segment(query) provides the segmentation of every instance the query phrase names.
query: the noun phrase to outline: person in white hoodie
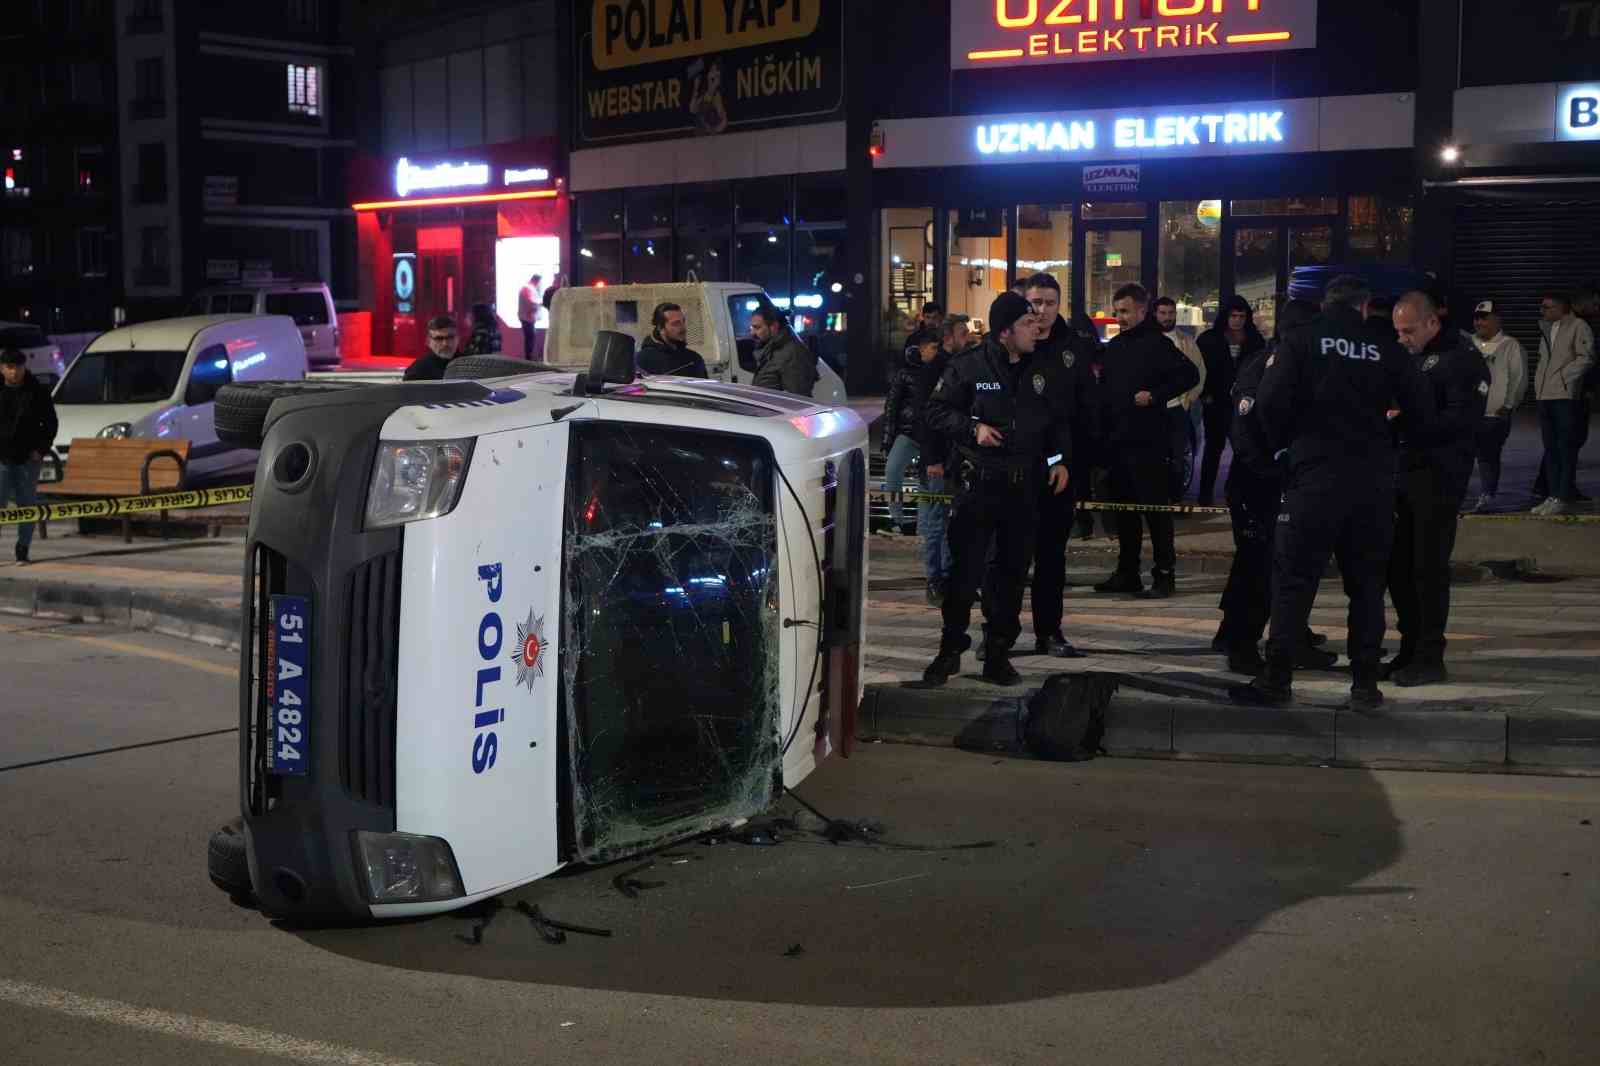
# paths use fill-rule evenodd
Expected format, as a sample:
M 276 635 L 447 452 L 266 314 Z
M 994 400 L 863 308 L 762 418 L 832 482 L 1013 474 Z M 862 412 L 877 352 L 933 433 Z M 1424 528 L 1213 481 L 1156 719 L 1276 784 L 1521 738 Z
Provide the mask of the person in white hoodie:
M 1587 372 L 1594 365 L 1594 335 L 1587 322 L 1573 314 L 1569 297 L 1552 293 L 1541 300 L 1541 334 L 1540 357 L 1535 376 L 1535 389 L 1545 450 L 1544 465 L 1549 497 L 1533 511 L 1542 515 L 1565 513 L 1577 497 L 1576 474 L 1580 443 L 1578 419 L 1582 410 L 1581 393 Z
M 1520 343 L 1504 331 L 1494 301 L 1486 300 L 1477 304 L 1474 311 L 1472 341 L 1484 359 L 1492 375 L 1485 407 L 1485 415 L 1476 432 L 1476 460 L 1481 492 L 1474 510 L 1481 512 L 1493 509 L 1500 482 L 1502 451 L 1510 433 L 1513 413 L 1525 397 L 1528 383 L 1525 353 Z

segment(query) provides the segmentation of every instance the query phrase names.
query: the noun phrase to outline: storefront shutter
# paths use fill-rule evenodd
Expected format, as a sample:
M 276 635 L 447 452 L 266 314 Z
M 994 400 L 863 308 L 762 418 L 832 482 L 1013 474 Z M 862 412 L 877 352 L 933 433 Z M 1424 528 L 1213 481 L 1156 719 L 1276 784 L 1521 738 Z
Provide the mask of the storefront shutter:
M 1461 301 L 1462 307 L 1453 309 L 1459 328 L 1470 328 L 1471 309 L 1479 300 L 1493 299 L 1503 308 L 1504 328 L 1521 342 L 1528 355 L 1530 382 L 1535 374 L 1539 348 L 1539 303 L 1544 292 L 1552 288 L 1570 290 L 1600 282 L 1600 194 L 1590 197 L 1567 199 L 1512 200 L 1475 196 L 1464 197 L 1456 211 L 1453 299 Z M 1530 386 L 1527 403 L 1533 403 L 1533 390 Z

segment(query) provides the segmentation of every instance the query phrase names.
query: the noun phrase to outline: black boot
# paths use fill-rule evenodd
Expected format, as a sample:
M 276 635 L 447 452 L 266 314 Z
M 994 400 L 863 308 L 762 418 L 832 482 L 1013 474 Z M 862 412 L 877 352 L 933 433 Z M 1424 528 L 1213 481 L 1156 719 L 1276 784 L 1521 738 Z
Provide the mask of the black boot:
M 1220 653 L 1227 654 L 1232 643 L 1227 620 L 1223 620 L 1211 642 L 1211 650 Z
M 1369 714 L 1377 712 L 1382 706 L 1383 696 L 1377 685 L 1378 670 L 1376 664 L 1360 664 L 1352 663 L 1352 686 L 1345 707 L 1356 712 Z
M 986 681 L 1003 686 L 1017 685 L 1021 680 L 1021 674 L 1011 665 L 1009 643 L 1002 641 L 989 641 L 981 677 Z
M 1442 662 L 1429 662 L 1415 661 L 1403 668 L 1392 672 L 1390 678 L 1394 684 L 1404 687 L 1447 683 L 1449 679 L 1447 671 Z
M 1152 583 L 1149 589 L 1141 591 L 1135 595 L 1142 599 L 1163 599 L 1170 598 L 1175 592 L 1175 573 L 1171 571 L 1152 570 Z
M 1142 581 L 1138 574 L 1118 570 L 1105 580 L 1093 587 L 1095 593 L 1139 593 L 1143 591 Z
M 959 672 L 962 654 L 971 644 L 970 638 L 962 636 L 958 642 L 952 642 L 947 639 L 942 641 L 938 654 L 923 673 L 923 683 L 932 686 L 943 686 L 949 678 Z
M 1380 680 L 1391 680 L 1394 675 L 1408 668 L 1413 661 L 1414 652 L 1403 644 L 1401 648 L 1393 658 L 1381 664 L 1378 669 Z
M 1261 656 L 1255 643 L 1237 645 L 1227 651 L 1228 672 L 1254 677 L 1262 673 L 1266 665 L 1265 661 Z
M 1303 644 L 1296 649 L 1294 659 L 1294 667 L 1299 670 L 1329 670 L 1338 662 L 1338 654 Z
M 1305 643 L 1312 647 L 1320 648 L 1327 642 L 1327 638 L 1325 634 L 1318 633 L 1313 631 L 1308 627 L 1305 633 Z
M 1230 698 L 1236 703 L 1252 706 L 1284 706 L 1293 702 L 1292 683 L 1292 667 L 1290 661 L 1277 657 L 1269 658 L 1264 668 L 1249 685 L 1229 685 L 1228 690 Z
M 1065 659 L 1074 658 L 1082 658 L 1083 654 L 1073 647 L 1059 632 L 1050 636 L 1038 638 L 1035 648 L 1035 655 L 1048 656 Z

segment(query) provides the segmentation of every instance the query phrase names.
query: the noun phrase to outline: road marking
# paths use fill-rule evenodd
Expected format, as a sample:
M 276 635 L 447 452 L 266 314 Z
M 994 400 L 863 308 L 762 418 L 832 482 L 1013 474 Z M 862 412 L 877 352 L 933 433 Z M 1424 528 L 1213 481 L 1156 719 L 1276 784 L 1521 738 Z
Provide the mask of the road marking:
M 87 758 L 200 739 L 229 734 L 238 733 L 238 727 L 229 727 L 223 729 L 213 730 L 156 740 L 134 743 L 96 750 L 46 758 L 20 763 L 0 766 L 0 772 L 7 772 Z
M 198 671 L 233 680 L 238 678 L 238 668 L 226 667 L 196 659 L 177 653 L 143 646 L 110 638 L 96 637 L 66 632 L 58 628 L 47 629 L 3 626 L 0 631 L 25 636 L 59 638 L 136 656 L 184 666 Z
M 93 997 L 24 982 L 0 979 L 0 1001 L 143 1031 L 149 1033 L 302 1062 L 334 1064 L 338 1066 L 429 1066 L 417 1060 L 402 1059 L 354 1048 L 303 1039 L 271 1031 L 138 1006 L 115 1000 Z

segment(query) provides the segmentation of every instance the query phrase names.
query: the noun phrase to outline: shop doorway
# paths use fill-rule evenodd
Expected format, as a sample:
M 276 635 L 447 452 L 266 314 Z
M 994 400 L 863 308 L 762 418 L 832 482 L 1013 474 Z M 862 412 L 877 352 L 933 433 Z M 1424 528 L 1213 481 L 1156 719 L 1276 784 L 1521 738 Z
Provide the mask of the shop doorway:
M 1122 286 L 1130 283 L 1149 284 L 1145 246 L 1147 242 L 1146 205 L 1140 203 L 1123 205 L 1084 205 L 1076 258 L 1084 267 L 1078 274 L 1082 279 L 1082 297 L 1078 304 L 1092 319 L 1107 341 L 1118 332 L 1113 307 L 1115 292 Z M 1122 217 L 1107 221 L 1102 213 L 1108 208 Z
M 461 293 L 462 229 L 460 225 L 420 226 L 417 231 L 417 272 L 416 319 L 422 324 L 435 315 L 448 315 L 458 320 L 458 328 L 465 334 Z
M 1265 337 L 1274 336 L 1277 314 L 1287 296 L 1291 275 L 1297 267 L 1330 265 L 1334 260 L 1334 246 L 1337 218 L 1300 220 L 1290 223 L 1250 220 L 1230 222 L 1224 232 L 1224 247 L 1231 249 L 1232 291 L 1246 300 L 1253 308 L 1255 324 Z

